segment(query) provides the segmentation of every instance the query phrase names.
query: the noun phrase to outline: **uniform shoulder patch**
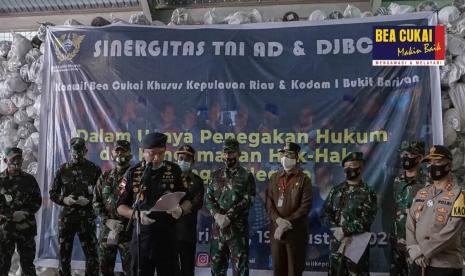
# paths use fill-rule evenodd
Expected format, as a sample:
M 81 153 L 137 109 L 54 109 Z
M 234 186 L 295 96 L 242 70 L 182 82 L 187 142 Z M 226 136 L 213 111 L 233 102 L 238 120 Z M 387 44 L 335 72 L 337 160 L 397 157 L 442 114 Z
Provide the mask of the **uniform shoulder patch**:
M 462 191 L 455 201 L 452 208 L 451 217 L 464 217 L 465 219 L 465 196 L 464 191 Z

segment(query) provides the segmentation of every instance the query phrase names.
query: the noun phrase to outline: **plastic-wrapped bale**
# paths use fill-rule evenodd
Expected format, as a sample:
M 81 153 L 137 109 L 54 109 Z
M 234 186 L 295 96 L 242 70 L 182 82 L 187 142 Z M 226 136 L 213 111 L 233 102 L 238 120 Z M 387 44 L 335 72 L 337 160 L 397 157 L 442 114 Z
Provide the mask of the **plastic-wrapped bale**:
M 386 7 L 379 7 L 375 12 L 375 16 L 391 15 L 390 14 L 390 10 Z
M 349 4 L 346 8 L 343 13 L 344 18 L 360 18 L 361 16 L 361 10 L 357 7 L 353 5 Z
M 415 11 L 415 8 L 411 6 L 405 5 L 400 5 L 395 3 L 391 3 L 388 7 L 389 10 L 391 15 L 396 15 L 410 13 Z
M 35 48 L 33 48 L 26 54 L 25 59 L 26 63 L 30 65 L 35 61 L 37 61 L 40 57 L 42 54 L 39 49 Z
M 461 121 L 460 117 L 459 112 L 456 108 L 452 108 L 447 110 L 446 110 L 443 115 L 443 120 L 444 128 L 445 128 L 447 124 L 451 129 L 457 132 L 461 130 Z
M 295 12 L 293 11 L 289 11 L 287 12 L 283 15 L 282 20 L 284 22 L 299 21 L 300 19 L 299 15 Z
M 7 41 L 3 40 L 5 41 L 0 41 L 0 56 L 5 58 L 7 57 L 9 52 L 11 48 L 11 41 Z
M 98 16 L 94 18 L 93 19 L 90 25 L 96 27 L 106 26 L 111 24 L 111 22 L 104 18 L 99 16 Z
M 37 33 L 37 37 L 43 42 L 45 41 L 46 37 L 46 33 L 48 26 L 54 26 L 54 24 L 49 22 L 44 22 L 46 23 L 41 23 L 38 29 Z M 44 45 L 43 43 L 41 46 Z
M 3 115 L 11 115 L 15 113 L 18 109 L 10 99 L 1 99 L 0 102 L 0 114 Z
M 27 107 L 26 108 L 26 112 L 27 116 L 34 119 L 38 119 L 39 117 L 39 111 L 36 107 L 35 104 Z
M 25 93 L 28 98 L 34 101 L 36 101 L 37 98 L 40 94 L 40 92 L 37 86 L 33 82 L 28 88 Z
M 320 21 L 325 20 L 327 16 L 325 12 L 321 10 L 317 9 L 318 10 L 315 10 L 309 15 L 308 20 L 311 21 Z
M 465 0 L 453 0 L 452 2 L 455 7 L 462 13 L 465 12 Z
M 260 23 L 264 22 L 264 19 L 261 13 L 256 9 L 252 9 L 248 14 L 250 19 L 250 22 L 253 23 Z
M 20 69 L 19 74 L 20 72 L 20 76 L 23 81 L 27 83 L 31 82 L 29 78 L 29 74 L 28 76 L 29 70 L 29 64 L 24 64 Z
M 448 147 L 449 146 L 451 145 L 456 141 L 457 137 L 457 133 L 452 127 L 449 123 L 443 123 L 443 135 L 444 145 Z
M 14 103 L 16 107 L 20 108 L 24 108 L 26 107 L 34 104 L 34 101 L 28 98 L 26 94 L 24 93 L 20 93 L 22 94 L 14 94 L 11 98 L 12 102 Z
M 423 1 L 418 4 L 416 8 L 416 11 L 420 12 L 423 11 L 435 11 L 439 10 L 439 8 L 438 4 L 434 1 L 427 0 L 429 1 Z
M 20 125 L 26 122 L 33 122 L 33 118 L 31 118 L 27 115 L 26 110 L 25 108 L 21 108 L 23 109 L 19 109 L 13 114 L 16 123 Z
M 143 12 L 138 12 L 138 13 L 131 15 L 130 20 L 129 18 L 129 23 L 133 24 L 144 25 L 151 25 L 151 23 L 148 19 L 144 14 Z
M 214 7 L 205 13 L 203 17 L 203 24 L 209 25 L 218 24 L 223 24 L 225 20 L 224 17 L 220 16 Z
M 35 120 L 34 121 L 34 127 L 38 130 L 40 130 L 40 121 L 41 120 L 37 119 Z
M 458 170 L 462 168 L 464 164 L 464 153 L 463 149 L 462 149 L 458 147 L 451 149 L 451 151 L 453 158 L 452 167 L 452 171 L 454 171 Z
M 0 81 L 0 99 L 7 99 L 11 98 L 11 97 L 15 92 L 6 88 L 5 81 Z
M 453 34 L 447 34 L 446 38 L 446 45 L 447 53 L 448 51 L 451 55 L 456 56 L 460 55 L 465 52 L 465 39 L 457 35 Z
M 228 24 L 244 24 L 251 23 L 251 20 L 248 13 L 244 11 L 238 11 L 234 13 L 229 15 L 225 18 L 225 22 Z
M 371 17 L 375 15 L 370 11 L 366 11 L 362 13 L 361 16 L 363 18 L 367 17 Z
M 445 6 L 439 10 L 438 17 L 438 19 L 439 23 L 444 25 L 448 27 L 452 25 L 450 23 L 458 19 L 460 15 L 460 13 L 458 9 L 454 6 Z
M 36 162 L 31 162 L 27 167 L 26 172 L 32 175 L 36 176 L 38 172 L 38 163 Z
M 19 72 L 10 72 L 8 75 L 6 80 L 5 81 L 5 89 L 16 92 L 23 92 L 27 89 L 28 85 L 28 84 L 23 81 L 21 77 Z
M 449 87 L 452 84 L 458 81 L 465 72 L 462 69 L 462 68 L 453 63 L 451 64 L 447 64 L 444 66 L 440 67 L 440 77 L 441 85 Z
M 463 37 L 465 34 L 465 14 L 462 14 L 458 19 L 450 23 L 452 24 L 447 28 L 447 31 L 448 33 L 458 35 L 459 37 Z
M 189 25 L 193 24 L 193 20 L 191 16 L 186 9 L 182 8 L 178 8 L 173 11 L 169 25 Z
M 465 83 L 456 83 L 458 84 L 452 86 L 448 93 L 453 106 L 454 106 L 455 113 L 453 114 L 459 116 L 458 121 L 462 124 L 456 128 L 455 126 L 454 128 L 455 130 L 464 132 L 465 134 Z M 451 110 L 453 109 L 448 109 Z
M 28 165 L 32 163 L 32 162 L 36 162 L 36 157 L 35 159 L 34 153 L 31 149 L 27 148 L 24 148 L 23 153 L 23 161 L 22 168 L 25 169 L 29 166 Z
M 442 91 L 441 96 L 441 102 L 442 110 L 444 111 L 450 108 L 452 108 L 452 102 L 449 95 L 449 90 L 445 91 Z
M 30 41 L 25 37 L 17 33 L 13 33 L 13 39 L 10 51 L 8 55 L 9 59 L 14 58 L 14 57 L 18 58 L 22 65 L 25 61 L 25 55 L 32 49 L 32 45 Z
M 37 131 L 33 123 L 31 122 L 26 122 L 18 126 L 18 134 L 19 138 L 25 139 L 29 137 L 32 133 L 37 132 Z
M 78 26 L 83 25 L 83 24 L 76 20 L 72 18 L 70 18 L 66 20 L 63 25 L 68 26 Z
M 44 43 L 42 44 L 41 45 L 39 49 L 42 55 L 44 55 L 45 51 L 45 44 Z
M 24 147 L 32 150 L 33 154 L 35 154 L 38 152 L 39 134 L 38 132 L 33 132 L 26 140 L 25 145 Z
M 18 128 L 18 124 L 14 121 L 14 117 L 10 115 L 8 116 L 1 116 L 0 119 L 0 130 L 7 129 L 16 129 Z
M 28 76 L 31 81 L 37 83 L 41 83 L 42 81 L 41 75 L 43 68 L 43 60 L 44 56 L 40 56 L 38 60 L 34 61 L 31 65 L 28 72 Z
M 2 149 L 2 153 L 4 149 L 8 147 L 14 147 L 18 144 L 19 138 L 17 134 L 17 130 L 15 129 L 4 129 L 0 130 L 0 149 Z
M 328 14 L 327 20 L 340 19 L 344 18 L 344 15 L 339 11 L 332 11 L 332 12 Z

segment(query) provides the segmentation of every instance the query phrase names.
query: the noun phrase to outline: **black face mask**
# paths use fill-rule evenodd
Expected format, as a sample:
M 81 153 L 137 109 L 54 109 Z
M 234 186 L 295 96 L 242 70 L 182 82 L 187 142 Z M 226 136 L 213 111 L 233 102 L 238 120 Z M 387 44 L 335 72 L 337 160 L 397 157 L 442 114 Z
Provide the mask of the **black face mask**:
M 84 150 L 76 150 L 72 149 L 71 152 L 71 159 L 72 163 L 78 163 L 84 160 L 85 152 Z
M 409 170 L 413 168 L 418 164 L 417 157 L 411 158 L 410 158 L 406 156 L 401 158 L 401 162 L 402 166 L 405 170 Z
M 21 170 L 22 164 L 22 160 L 15 160 L 17 161 L 12 161 L 7 163 L 8 168 L 12 171 L 17 171 Z
M 361 171 L 360 167 L 356 168 L 346 168 L 345 167 L 344 172 L 346 176 L 347 180 L 353 180 L 359 177 L 361 173 Z
M 443 165 L 432 165 L 428 168 L 430 177 L 434 180 L 439 180 L 447 176 L 450 171 L 450 166 L 447 170 L 446 168 L 451 164 L 447 164 Z
M 113 160 L 116 164 L 120 166 L 124 166 L 130 163 L 131 159 L 132 159 L 132 155 L 131 154 L 127 155 L 121 154 L 123 155 L 120 155 L 114 156 Z
M 230 168 L 231 168 L 235 167 L 238 161 L 238 159 L 236 158 L 226 158 L 225 162 L 227 167 Z

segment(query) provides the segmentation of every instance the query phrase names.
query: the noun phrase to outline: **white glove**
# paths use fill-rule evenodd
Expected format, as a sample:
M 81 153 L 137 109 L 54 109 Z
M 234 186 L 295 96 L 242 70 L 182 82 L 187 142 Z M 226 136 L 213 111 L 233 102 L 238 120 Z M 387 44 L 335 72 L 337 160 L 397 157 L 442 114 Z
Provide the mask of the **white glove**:
M 140 221 L 142 225 L 148 225 L 152 224 L 157 220 L 149 218 L 148 215 L 151 212 L 146 210 L 144 211 L 140 211 Z M 138 213 L 136 211 L 136 218 Z
M 424 256 L 422 255 L 416 259 L 415 262 L 418 266 L 426 268 L 429 264 L 429 260 Z
M 410 245 L 412 246 L 408 246 L 407 249 L 409 256 L 412 262 L 416 260 L 416 259 L 422 255 L 420 247 L 417 245 Z
M 336 227 L 329 229 L 333 232 L 333 236 L 337 239 L 335 240 L 341 241 L 344 237 L 344 233 L 342 229 L 342 227 Z
M 105 224 L 111 231 L 113 231 L 117 233 L 121 232 L 121 231 L 124 227 L 121 221 L 113 219 L 108 219 Z
M 77 201 L 75 203 L 81 206 L 87 206 L 85 205 L 89 204 L 90 201 L 86 198 L 82 196 L 79 196 Z
M 74 205 L 76 202 L 77 201 L 73 199 L 71 195 L 69 196 L 68 196 L 64 198 L 63 199 L 63 203 L 68 206 Z
M 274 234 L 274 239 L 279 240 L 281 240 L 281 238 L 284 233 L 285 232 L 283 227 L 279 226 L 278 226 L 275 231 Z
M 175 219 L 179 219 L 181 217 L 182 213 L 182 209 L 178 204 L 178 206 L 170 210 L 166 211 L 169 214 Z
M 221 229 L 225 228 L 225 227 L 229 226 L 230 222 L 229 217 L 228 219 L 226 215 L 224 215 L 217 213 L 214 217 L 215 221 Z
M 286 231 L 293 228 L 291 222 L 280 217 L 279 216 L 276 220 L 277 226 L 283 228 L 285 232 Z
M 15 222 L 20 222 L 26 219 L 26 217 L 29 213 L 25 211 L 15 211 L 12 216 L 12 221 Z

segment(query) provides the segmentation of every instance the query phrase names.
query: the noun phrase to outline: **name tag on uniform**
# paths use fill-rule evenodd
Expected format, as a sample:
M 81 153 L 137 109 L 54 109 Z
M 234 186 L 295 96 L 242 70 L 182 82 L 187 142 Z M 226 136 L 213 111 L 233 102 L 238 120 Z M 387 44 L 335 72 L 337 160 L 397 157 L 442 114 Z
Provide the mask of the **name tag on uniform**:
M 451 216 L 454 217 L 465 217 L 465 197 L 463 192 L 462 192 L 455 201 L 452 208 Z
M 282 207 L 283 205 L 284 197 L 285 196 L 281 195 L 278 200 L 277 207 Z
M 8 203 L 12 201 L 12 196 L 8 194 L 5 194 L 4 196 L 7 203 L 8 201 Z

